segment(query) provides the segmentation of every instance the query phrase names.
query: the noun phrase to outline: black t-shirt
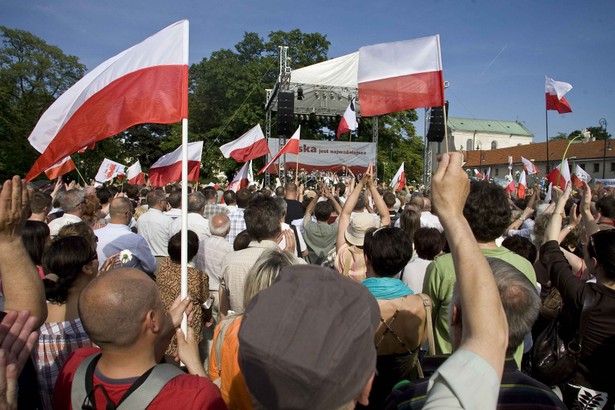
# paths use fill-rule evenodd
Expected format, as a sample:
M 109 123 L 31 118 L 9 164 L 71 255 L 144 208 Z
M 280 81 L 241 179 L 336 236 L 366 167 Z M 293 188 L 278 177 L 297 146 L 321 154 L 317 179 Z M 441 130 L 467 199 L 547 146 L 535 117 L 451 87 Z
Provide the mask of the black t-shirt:
M 292 221 L 298 219 L 302 219 L 304 215 L 305 211 L 302 205 L 299 201 L 295 200 L 285 199 L 287 203 L 287 212 L 285 222 L 290 225 Z

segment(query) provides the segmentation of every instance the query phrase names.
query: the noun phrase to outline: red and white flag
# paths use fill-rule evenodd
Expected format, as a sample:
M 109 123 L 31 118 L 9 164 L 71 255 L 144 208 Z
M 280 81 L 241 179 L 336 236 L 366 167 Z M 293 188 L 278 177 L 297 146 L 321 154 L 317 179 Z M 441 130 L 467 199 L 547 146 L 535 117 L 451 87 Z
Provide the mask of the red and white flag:
M 489 167 L 485 175 L 484 176 L 484 180 L 488 180 L 490 179 L 491 167 Z
M 125 165 L 119 163 L 105 158 L 101 164 L 97 173 L 94 179 L 99 182 L 107 182 L 120 175 L 125 175 Z
M 221 146 L 220 149 L 225 158 L 232 158 L 238 162 L 245 162 L 249 160 L 263 156 L 269 153 L 269 148 L 260 125 L 258 124 L 235 140 Z
M 557 186 L 564 191 L 567 183 L 571 181 L 570 171 L 567 159 L 564 159 L 564 161 L 551 171 L 545 178 L 554 185 L 552 186 Z
M 250 177 L 252 164 L 251 160 L 248 162 L 246 162 L 235 176 L 233 180 L 227 189 L 236 192 L 240 190 L 248 187 L 251 182 Z
M 337 133 L 338 140 L 342 134 L 347 132 L 356 130 L 358 126 L 354 101 L 354 99 L 352 99 L 349 105 L 345 111 L 343 116 L 338 126 Z
M 556 110 L 560 114 L 573 112 L 570 106 L 564 95 L 573 88 L 571 84 L 565 82 L 557 81 L 545 76 L 546 110 Z
M 86 146 L 114 135 L 136 124 L 143 123 L 172 123 L 188 117 L 188 20 L 183 20 L 168 27 L 130 48 L 111 58 L 92 70 L 59 97 L 43 114 L 29 137 L 30 143 L 41 155 L 27 174 L 26 180 L 30 181 L 54 163 Z
M 480 179 L 484 179 L 484 177 L 480 172 L 479 170 L 475 168 L 474 171 L 473 169 L 476 178 Z
M 417 108 L 440 106 L 445 106 L 443 75 L 439 35 L 397 42 L 379 44 L 360 48 L 359 52 L 358 73 L 358 86 L 360 107 L 362 116 L 375 116 Z
M 129 184 L 143 185 L 145 184 L 145 180 L 139 160 L 138 160 L 126 170 L 126 176 Z
M 508 178 L 509 182 L 505 189 L 505 192 L 510 193 L 512 193 L 516 191 L 516 188 L 514 180 L 512 176 L 512 171 L 509 171 L 509 173 Z
M 292 154 L 299 155 L 299 150 L 300 134 L 301 126 L 299 126 L 291 138 L 287 142 L 283 148 L 258 172 L 258 176 L 259 175 L 266 171 L 282 154 Z
M 158 187 L 181 180 L 182 152 L 182 146 L 179 146 L 176 150 L 161 157 L 149 168 L 149 183 L 153 186 Z M 188 143 L 188 165 L 188 181 L 198 182 L 199 174 L 201 163 L 203 145 L 203 141 Z
M 539 172 L 535 165 L 529 160 L 521 156 L 521 160 L 524 168 L 528 175 L 532 175 L 540 173 Z
M 526 195 L 527 189 L 527 185 L 526 172 L 527 171 L 523 170 L 520 175 L 517 188 L 517 198 L 524 199 Z
M 394 190 L 395 191 L 401 190 L 406 186 L 405 171 L 404 163 L 403 161 L 393 178 L 390 185 Z
M 77 168 L 69 155 L 61 161 L 49 168 L 44 171 L 46 175 L 49 180 L 53 180 Z
M 547 204 L 548 204 L 551 202 L 552 198 L 552 186 L 554 186 L 550 183 L 549 183 L 545 196 L 544 202 Z
M 592 179 L 591 175 L 584 170 L 577 164 L 575 168 L 575 170 L 571 178 L 571 180 L 574 186 L 578 188 L 582 187 L 584 182 L 587 183 Z

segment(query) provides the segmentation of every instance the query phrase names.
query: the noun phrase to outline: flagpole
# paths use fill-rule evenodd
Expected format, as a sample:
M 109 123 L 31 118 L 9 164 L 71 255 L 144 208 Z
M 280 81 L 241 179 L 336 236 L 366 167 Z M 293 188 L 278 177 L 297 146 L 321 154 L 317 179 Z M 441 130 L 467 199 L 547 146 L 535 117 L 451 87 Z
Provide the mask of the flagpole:
M 188 250 L 187 219 L 188 197 L 188 118 L 182 118 L 182 161 L 181 172 L 182 176 L 181 215 L 181 270 L 180 293 L 181 300 L 185 299 L 188 294 L 188 282 L 187 278 L 188 270 Z M 183 48 L 184 64 L 188 66 L 189 60 L 189 22 L 185 23 L 183 36 L 184 36 Z M 187 335 L 187 314 L 182 316 L 181 328 L 185 335 Z
M 84 185 L 84 187 L 86 186 L 86 182 L 83 176 L 80 172 L 77 166 L 75 164 L 75 169 L 83 181 Z
M 546 134 L 546 141 L 547 157 L 547 161 L 546 174 L 550 174 L 550 162 L 549 143 L 548 122 L 548 111 L 545 104 L 545 114 Z
M 445 153 L 448 153 L 449 151 L 448 134 L 447 125 L 447 121 L 446 102 L 443 106 L 444 129 L 445 135 Z

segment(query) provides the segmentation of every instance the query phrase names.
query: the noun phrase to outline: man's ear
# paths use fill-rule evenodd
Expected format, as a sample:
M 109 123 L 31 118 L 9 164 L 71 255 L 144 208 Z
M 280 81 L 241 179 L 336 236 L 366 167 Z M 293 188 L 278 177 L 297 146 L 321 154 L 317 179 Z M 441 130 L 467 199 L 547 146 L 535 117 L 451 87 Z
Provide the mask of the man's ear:
M 361 392 L 358 398 L 356 399 L 359 404 L 366 406 L 369 404 L 369 395 L 371 391 L 373 382 L 375 375 L 375 371 L 371 376 Z
M 153 333 L 158 333 L 161 331 L 163 323 L 160 318 L 155 309 L 151 309 L 147 312 L 146 317 L 146 321 L 149 327 Z

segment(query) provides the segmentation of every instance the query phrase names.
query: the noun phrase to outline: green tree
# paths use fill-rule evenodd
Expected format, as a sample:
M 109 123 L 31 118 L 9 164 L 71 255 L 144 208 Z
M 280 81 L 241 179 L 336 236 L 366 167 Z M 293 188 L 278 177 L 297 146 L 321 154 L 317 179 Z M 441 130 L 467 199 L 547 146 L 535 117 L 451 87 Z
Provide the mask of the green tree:
M 589 131 L 592 137 L 596 140 L 603 140 L 611 138 L 611 134 L 607 132 L 604 128 L 597 126 L 599 127 L 587 127 L 587 131 Z M 571 140 L 577 137 L 582 136 L 583 130 L 576 130 L 568 134 L 560 132 L 555 136 L 550 138 L 551 141 L 562 140 Z
M 38 154 L 30 145 L 27 139 L 39 118 L 49 105 L 84 74 L 85 66 L 80 64 L 77 57 L 64 54 L 58 47 L 50 45 L 40 38 L 28 32 L 0 26 L 2 46 L 0 50 L 0 138 L 3 142 L 0 149 L 0 180 L 15 174 L 25 175 L 36 158 Z

